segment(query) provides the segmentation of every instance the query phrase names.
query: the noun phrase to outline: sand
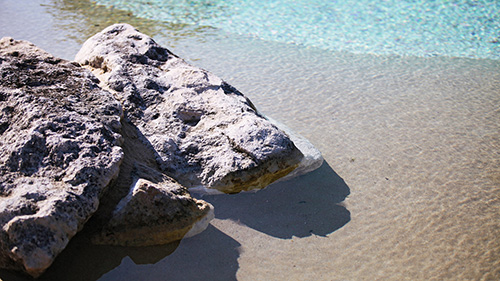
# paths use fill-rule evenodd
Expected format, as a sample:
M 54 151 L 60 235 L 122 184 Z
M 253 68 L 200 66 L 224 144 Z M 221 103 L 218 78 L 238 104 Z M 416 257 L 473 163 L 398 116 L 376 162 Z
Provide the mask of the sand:
M 236 36 L 212 29 L 167 25 L 132 17 L 126 13 L 71 1 L 38 1 L 20 5 L 15 0 L 0 0 L 0 35 L 29 40 L 56 55 L 71 59 L 85 39 L 115 21 L 131 23 L 183 58 L 218 75 L 247 95 L 262 112 L 283 123 L 307 138 L 322 151 L 326 162 L 319 170 L 291 181 L 278 183 L 258 193 L 202 197 L 214 205 L 217 217 L 203 234 L 169 245 L 139 249 L 91 246 L 84 235 L 79 234 L 41 280 L 375 280 L 500 280 L 500 61 L 437 57 L 423 58 L 336 53 Z M 7 280 L 23 280 L 19 275 L 0 270 L 0 278 Z

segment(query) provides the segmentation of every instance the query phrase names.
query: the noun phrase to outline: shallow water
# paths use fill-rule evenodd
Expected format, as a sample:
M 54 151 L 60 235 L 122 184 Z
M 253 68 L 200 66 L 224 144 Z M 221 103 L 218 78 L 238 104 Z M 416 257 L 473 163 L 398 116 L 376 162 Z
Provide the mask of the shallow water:
M 214 29 L 163 23 L 137 18 L 127 12 L 97 6 L 84 1 L 26 1 L 22 7 L 15 0 L 0 0 L 0 35 L 29 40 L 58 56 L 71 59 L 85 39 L 113 22 L 129 22 L 183 58 L 218 75 L 247 95 L 262 112 L 287 125 L 307 138 L 322 151 L 327 162 L 319 170 L 292 181 L 280 183 L 258 193 L 202 197 L 215 205 L 217 215 L 208 230 L 198 236 L 165 246 L 140 249 L 92 246 L 80 234 L 41 279 L 50 280 L 312 280 L 500 280 L 500 60 L 435 57 L 378 56 L 335 52 L 255 39 Z M 21 276 L 0 270 L 0 279 L 21 280 Z
M 438 55 L 480 58 L 500 59 L 500 35 L 497 30 L 500 19 L 500 2 L 495 0 L 383 0 L 330 1 L 314 0 L 220 0 L 216 1 L 206 0 L 193 1 L 189 0 L 96 0 L 97 3 L 130 11 L 139 17 L 178 23 L 184 23 L 215 27 L 233 33 L 252 36 L 270 41 L 299 44 L 337 51 L 348 51 L 358 53 L 411 55 L 418 56 L 434 56 Z

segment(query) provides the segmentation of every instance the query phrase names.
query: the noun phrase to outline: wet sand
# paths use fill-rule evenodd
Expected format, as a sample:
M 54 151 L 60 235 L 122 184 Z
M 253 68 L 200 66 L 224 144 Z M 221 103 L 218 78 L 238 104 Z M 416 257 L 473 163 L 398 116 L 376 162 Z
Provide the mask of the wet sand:
M 57 56 L 71 59 L 85 39 L 113 22 L 129 22 L 181 57 L 216 74 L 246 94 L 262 112 L 283 123 L 310 140 L 322 152 L 326 162 L 319 170 L 291 181 L 278 183 L 258 193 L 202 197 L 216 207 L 216 218 L 205 232 L 195 237 L 162 247 L 136 248 L 99 247 L 90 245 L 84 235 L 77 236 L 40 280 L 410 280 L 500 280 L 500 61 L 436 57 L 424 58 L 343 54 L 241 37 L 211 29 L 167 25 L 135 18 L 126 13 L 71 1 L 32 1 L 22 7 L 14 0 L 0 0 L 0 35 L 29 40 Z M 19 275 L 0 270 L 2 280 L 23 280 Z

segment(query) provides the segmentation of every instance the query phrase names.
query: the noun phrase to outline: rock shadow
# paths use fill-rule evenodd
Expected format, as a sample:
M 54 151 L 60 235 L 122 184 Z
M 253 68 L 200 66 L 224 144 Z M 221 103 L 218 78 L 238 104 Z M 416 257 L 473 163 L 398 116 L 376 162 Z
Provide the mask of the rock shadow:
M 214 195 L 201 197 L 202 199 L 214 205 L 216 218 L 221 219 L 230 219 L 277 238 L 289 239 L 293 236 L 304 237 L 312 235 L 325 236 L 337 230 L 350 221 L 350 212 L 340 204 L 351 192 L 342 178 L 338 176 L 325 161 L 320 168 L 310 173 L 294 179 L 273 184 L 267 188 L 253 193 L 243 193 L 231 195 Z M 192 195 L 199 198 L 196 194 Z
M 0 279 L 6 281 L 49 281 L 65 280 L 74 281 L 119 280 L 149 280 L 153 281 L 168 280 L 236 280 L 236 273 L 238 269 L 239 243 L 216 228 L 210 225 L 204 232 L 194 237 L 165 245 L 145 247 L 133 247 L 99 246 L 91 244 L 89 237 L 86 233 L 80 233 L 72 239 L 68 246 L 57 258 L 51 267 L 37 280 L 21 273 L 4 270 L 0 270 Z

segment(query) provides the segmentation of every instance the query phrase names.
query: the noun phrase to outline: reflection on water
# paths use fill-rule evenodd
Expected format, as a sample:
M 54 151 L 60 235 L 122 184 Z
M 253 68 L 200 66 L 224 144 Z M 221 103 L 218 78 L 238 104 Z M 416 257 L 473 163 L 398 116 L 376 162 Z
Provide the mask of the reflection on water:
M 236 34 L 251 35 L 264 40 L 308 46 L 313 46 L 332 51 L 342 50 L 362 54 L 367 54 L 417 56 L 438 56 L 500 59 L 500 40 L 498 32 L 498 26 L 500 22 L 500 3 L 495 0 L 464 0 L 442 1 L 415 0 L 411 1 L 389 0 L 326 1 L 320 0 L 271 1 L 263 0 L 226 0 L 222 1 L 156 0 L 143 1 L 139 0 L 95 0 L 100 4 L 117 7 L 132 12 L 139 17 L 178 23 L 188 23 L 215 27 Z
M 70 0 L 50 0 L 30 1 L 24 2 L 21 6 L 17 0 L 0 0 L 0 15 L 0 37 L 8 36 L 29 41 L 57 56 L 66 59 L 72 60 L 84 42 L 90 37 L 113 23 L 125 22 L 133 25 L 142 32 L 154 37 L 161 35 L 168 40 L 168 47 L 175 47 L 180 39 L 190 38 L 196 41 L 203 41 L 205 36 L 210 36 L 214 29 L 209 27 L 198 27 L 182 24 L 173 24 L 136 18 L 131 13 L 94 4 L 90 1 Z
M 181 38 L 190 37 L 195 37 L 202 32 L 208 32 L 212 28 L 204 27 L 196 27 L 184 24 L 172 24 L 164 22 L 160 22 L 144 19 L 134 17 L 131 12 L 124 11 L 94 4 L 89 1 L 69 0 L 54 0 L 44 5 L 49 13 L 57 20 L 53 23 L 56 29 L 63 30 L 68 34 L 68 38 L 82 44 L 86 39 L 100 31 L 111 24 L 125 22 L 130 24 L 139 29 L 140 31 L 153 37 L 157 36 L 161 34 L 168 37 L 173 43 Z

